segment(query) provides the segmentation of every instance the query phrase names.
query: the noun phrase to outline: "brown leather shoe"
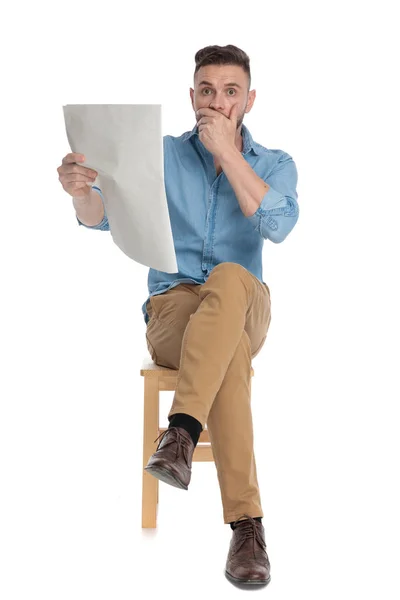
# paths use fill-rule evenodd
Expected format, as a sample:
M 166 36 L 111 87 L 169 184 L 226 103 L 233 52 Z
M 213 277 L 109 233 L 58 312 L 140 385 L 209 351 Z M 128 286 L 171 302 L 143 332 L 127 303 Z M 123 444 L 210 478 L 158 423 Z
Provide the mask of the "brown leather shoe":
M 151 456 L 145 469 L 150 474 L 162 481 L 176 487 L 187 490 L 191 477 L 192 458 L 195 446 L 189 433 L 183 427 L 170 427 L 163 432 L 156 439 L 162 438 L 155 453 Z
M 268 584 L 271 578 L 270 573 L 270 564 L 266 550 L 265 535 L 263 524 L 246 514 L 244 514 L 236 520 L 234 524 L 235 528 L 232 532 L 232 537 L 228 554 L 225 573 L 229 580 L 235 583 L 250 584 Z M 248 517 L 244 520 L 239 520 L 243 517 Z

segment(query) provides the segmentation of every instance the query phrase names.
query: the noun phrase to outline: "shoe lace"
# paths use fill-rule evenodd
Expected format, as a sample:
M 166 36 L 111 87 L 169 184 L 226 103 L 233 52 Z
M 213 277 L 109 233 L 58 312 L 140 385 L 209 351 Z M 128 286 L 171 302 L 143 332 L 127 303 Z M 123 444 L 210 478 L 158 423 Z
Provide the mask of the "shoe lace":
M 243 544 L 247 539 L 252 539 L 253 545 L 253 553 L 255 558 L 257 558 L 256 551 L 256 541 L 260 545 L 263 550 L 266 550 L 266 545 L 261 534 L 261 532 L 256 523 L 256 520 L 247 514 L 243 514 L 233 524 L 236 528 L 240 534 L 240 540 L 233 554 L 236 553 Z M 243 518 L 241 517 L 246 517 L 246 520 L 239 520 Z M 237 525 L 239 524 L 239 530 Z
M 176 458 L 177 458 L 180 450 L 182 450 L 182 454 L 189 468 L 189 463 L 188 454 L 189 450 L 190 442 L 181 432 L 178 428 L 168 428 L 159 435 L 154 442 L 154 444 L 157 440 L 161 440 L 160 441 L 157 447 L 157 451 L 159 447 L 166 434 L 170 433 L 169 439 L 165 442 L 164 447 L 168 445 L 177 441 Z

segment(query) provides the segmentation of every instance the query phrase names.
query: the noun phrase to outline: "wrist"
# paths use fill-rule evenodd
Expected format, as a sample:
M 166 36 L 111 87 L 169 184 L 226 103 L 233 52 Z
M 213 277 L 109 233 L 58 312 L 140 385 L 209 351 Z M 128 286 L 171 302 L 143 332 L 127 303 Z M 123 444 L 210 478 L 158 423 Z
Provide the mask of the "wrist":
M 73 195 L 73 199 L 74 203 L 77 203 L 83 205 L 88 203 L 91 201 L 92 193 L 92 188 L 90 188 L 88 192 L 79 196 L 77 196 Z
M 226 146 L 221 152 L 217 158 L 221 164 L 226 163 L 228 163 L 237 160 L 237 158 L 242 155 L 236 146 Z

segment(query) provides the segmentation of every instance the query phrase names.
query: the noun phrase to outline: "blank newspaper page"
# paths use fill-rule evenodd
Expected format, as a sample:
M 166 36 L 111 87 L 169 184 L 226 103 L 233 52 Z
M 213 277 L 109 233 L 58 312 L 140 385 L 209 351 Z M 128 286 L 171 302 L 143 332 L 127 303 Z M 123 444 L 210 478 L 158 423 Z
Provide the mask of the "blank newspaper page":
M 132 104 L 70 104 L 63 107 L 67 138 L 72 152 L 83 153 L 86 162 L 77 164 L 94 169 L 99 173 L 95 183 L 101 190 L 104 197 L 104 207 L 109 223 L 111 236 L 116 245 L 130 258 L 143 265 L 169 273 L 174 273 L 178 271 L 164 181 L 163 139 L 161 125 L 161 104 Z

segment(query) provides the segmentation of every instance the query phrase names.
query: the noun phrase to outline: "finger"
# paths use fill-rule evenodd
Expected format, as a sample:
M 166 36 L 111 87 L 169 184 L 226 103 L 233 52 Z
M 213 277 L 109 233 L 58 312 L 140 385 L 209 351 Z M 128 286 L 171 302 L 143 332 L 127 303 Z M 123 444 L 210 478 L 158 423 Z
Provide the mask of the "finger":
M 63 182 L 68 184 L 69 183 L 81 182 L 90 183 L 94 181 L 95 177 L 90 176 L 90 177 L 83 174 L 78 173 L 75 173 L 71 174 L 65 174 L 63 177 Z
M 238 112 L 238 104 L 234 104 L 231 109 L 230 113 L 230 117 L 228 117 L 232 120 L 237 120 Z
M 211 116 L 215 115 L 216 112 L 219 112 L 213 109 L 205 107 L 204 108 L 198 109 L 196 112 L 196 118 L 203 116 Z
M 201 124 L 205 124 L 213 122 L 215 117 L 203 116 L 205 117 L 201 117 L 200 120 L 196 123 Z
M 80 162 L 84 162 L 85 158 L 83 154 L 77 153 L 69 153 L 62 159 L 62 163 L 65 164 Z
M 98 173 L 93 169 L 92 169 L 78 165 L 75 163 L 67 163 L 57 168 L 58 173 L 64 175 L 74 173 L 85 175 L 89 177 L 97 177 Z

